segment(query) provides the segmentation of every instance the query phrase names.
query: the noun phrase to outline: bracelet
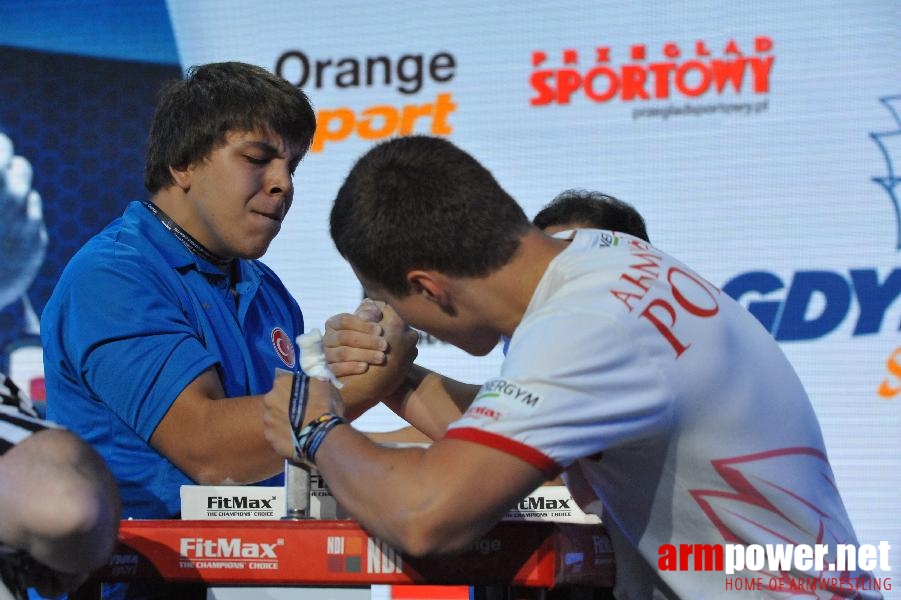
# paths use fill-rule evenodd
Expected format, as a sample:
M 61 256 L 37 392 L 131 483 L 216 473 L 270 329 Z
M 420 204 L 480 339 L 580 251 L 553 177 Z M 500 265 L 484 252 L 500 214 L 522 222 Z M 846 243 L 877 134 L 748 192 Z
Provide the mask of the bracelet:
M 338 425 L 347 423 L 346 419 L 334 413 L 325 413 L 311 421 L 299 431 L 294 429 L 295 437 L 294 442 L 295 462 L 303 462 L 315 467 L 315 455 L 325 438 L 328 432 Z
M 302 421 L 308 400 L 310 378 L 302 372 L 295 372 L 293 378 L 291 391 L 289 401 L 289 418 L 292 429 L 296 436 L 302 428 Z
M 314 457 L 326 435 L 332 429 L 339 424 L 346 424 L 347 420 L 333 413 L 327 412 L 303 426 L 302 421 L 308 401 L 310 377 L 302 372 L 296 372 L 294 376 L 289 403 L 289 418 L 294 438 L 294 461 L 314 466 Z

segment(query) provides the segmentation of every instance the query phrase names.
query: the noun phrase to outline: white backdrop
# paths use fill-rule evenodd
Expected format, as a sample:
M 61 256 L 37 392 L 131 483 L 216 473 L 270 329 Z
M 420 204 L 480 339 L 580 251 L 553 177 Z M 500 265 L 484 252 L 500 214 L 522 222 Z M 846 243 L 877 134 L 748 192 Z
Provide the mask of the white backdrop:
M 323 135 L 297 171 L 295 207 L 264 260 L 279 273 L 300 302 L 309 327 L 320 327 L 329 314 L 354 308 L 361 289 L 328 238 L 327 218 L 332 199 L 352 162 L 381 137 L 405 132 L 444 134 L 482 161 L 531 216 L 557 193 L 572 186 L 601 190 L 634 204 L 645 216 L 652 242 L 692 265 L 718 286 L 748 279 L 748 273 L 765 272 L 774 286 L 741 295 L 741 302 L 771 301 L 782 324 L 772 329 L 807 386 L 821 420 L 837 479 L 862 543 L 890 542 L 893 570 L 901 569 L 901 383 L 899 225 L 891 161 L 871 134 L 901 131 L 887 97 L 900 94 L 901 6 L 896 0 L 726 3 L 720 2 L 496 2 L 461 0 L 452 3 L 392 2 L 169 1 L 169 7 L 182 66 L 221 60 L 243 60 L 276 70 L 281 57 L 281 75 L 302 85 L 318 110 Z M 467 381 L 479 382 L 497 372 L 501 353 L 476 360 L 438 342 L 422 344 L 422 363 Z M 366 77 L 366 61 L 383 56 L 391 62 L 391 81 Z M 368 428 L 381 429 L 397 425 L 391 416 L 376 410 L 363 418 Z M 748 428 L 764 428 L 779 415 L 763 415 Z M 404 130 L 403 113 L 423 113 Z M 884 136 L 885 147 L 897 146 L 896 137 Z M 418 56 L 423 62 L 421 82 L 416 76 Z

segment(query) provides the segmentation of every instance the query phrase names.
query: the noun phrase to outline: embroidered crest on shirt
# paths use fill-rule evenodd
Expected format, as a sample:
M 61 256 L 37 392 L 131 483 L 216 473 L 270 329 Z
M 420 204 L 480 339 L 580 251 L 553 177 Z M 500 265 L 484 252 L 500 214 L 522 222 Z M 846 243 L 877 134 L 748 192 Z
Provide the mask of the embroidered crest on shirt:
M 272 329 L 271 336 L 271 341 L 276 353 L 285 365 L 289 368 L 293 368 L 296 362 L 294 345 L 292 340 L 283 329 L 277 327 Z

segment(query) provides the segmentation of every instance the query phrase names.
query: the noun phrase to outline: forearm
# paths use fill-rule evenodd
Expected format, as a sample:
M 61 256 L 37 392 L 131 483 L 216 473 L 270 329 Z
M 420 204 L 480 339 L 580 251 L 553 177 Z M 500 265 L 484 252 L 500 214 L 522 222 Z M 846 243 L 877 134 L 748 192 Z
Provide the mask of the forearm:
M 467 494 L 460 493 L 451 481 L 453 477 L 432 452 L 427 454 L 423 448 L 380 448 L 350 426 L 342 426 L 331 431 L 317 452 L 317 468 L 326 480 L 339 505 L 351 515 L 372 535 L 413 556 L 433 555 L 459 551 L 491 527 L 502 514 L 503 510 L 480 514 L 467 505 Z
M 368 439 L 380 445 L 394 446 L 403 445 L 427 445 L 432 443 L 433 439 L 424 433 L 412 426 L 406 426 L 401 428 L 387 431 L 370 431 L 365 433 Z
M 459 418 L 473 401 L 479 389 L 477 385 L 463 383 L 444 376 L 417 365 L 413 365 L 399 390 L 385 399 L 384 403 L 403 419 L 433 439 L 438 439 L 444 435 L 448 425 Z
M 337 424 L 333 416 L 320 421 L 319 415 L 343 414 L 342 400 L 336 389 L 325 381 L 309 379 L 304 387 L 293 388 L 294 377 L 277 377 L 272 392 L 266 393 L 264 422 L 268 440 L 280 455 L 314 462 L 339 504 L 373 534 L 406 553 L 418 556 L 459 550 L 485 532 L 517 501 L 540 484 L 544 477 L 536 467 L 514 455 L 480 444 L 445 437 L 424 448 L 387 448 L 379 446 L 348 424 Z M 308 393 L 302 422 L 310 424 L 298 430 L 298 418 L 292 412 L 299 404 L 291 396 L 292 389 Z M 447 402 L 455 394 L 448 393 Z
M 213 401 L 209 409 L 208 427 L 197 430 L 193 435 L 195 440 L 186 450 L 193 453 L 189 460 L 192 466 L 189 473 L 196 482 L 203 485 L 239 485 L 255 483 L 276 475 L 284 470 L 284 459 L 275 453 L 264 437 L 262 422 L 262 396 L 249 396 Z
M 263 428 L 263 397 L 259 395 L 229 398 L 224 398 L 218 378 L 208 372 L 190 384 L 175 401 L 151 438 L 150 444 L 198 483 L 209 485 L 245 484 L 257 482 L 283 471 L 284 461 L 265 440 Z

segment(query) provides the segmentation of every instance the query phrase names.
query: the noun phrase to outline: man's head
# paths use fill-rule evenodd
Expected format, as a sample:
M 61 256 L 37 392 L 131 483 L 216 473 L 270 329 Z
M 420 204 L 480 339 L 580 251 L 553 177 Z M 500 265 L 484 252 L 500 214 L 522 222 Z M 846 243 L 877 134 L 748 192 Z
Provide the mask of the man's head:
M 338 193 L 331 215 L 331 234 L 338 250 L 350 263 L 370 298 L 387 302 L 411 327 L 423 330 L 474 355 L 484 355 L 497 345 L 499 330 L 485 315 L 483 290 L 492 285 L 491 277 L 512 261 L 525 235 L 534 230 L 523 211 L 480 163 L 445 139 L 420 136 L 392 139 L 373 148 L 356 163 Z
M 608 195 L 599 192 L 576 189 L 571 189 L 560 193 L 534 217 L 533 224 L 548 233 L 552 234 L 563 230 L 583 228 L 597 228 L 622 232 L 649 241 L 644 220 L 638 211 L 631 205 Z
M 224 259 L 239 258 L 253 259 L 262 256 L 280 229 L 293 201 L 293 172 L 310 146 L 315 129 L 315 115 L 305 94 L 298 88 L 258 67 L 241 63 L 215 63 L 192 68 L 185 80 L 175 82 L 163 91 L 151 131 L 145 173 L 145 184 L 157 205 L 210 252 Z
M 149 136 L 144 178 L 146 188 L 153 194 L 174 184 L 170 167 L 181 168 L 200 163 L 225 142 L 227 134 L 238 132 L 259 132 L 277 136 L 301 157 L 310 148 L 316 124 L 315 115 L 309 100 L 299 88 L 257 66 L 236 62 L 223 62 L 191 67 L 185 79 L 172 82 L 162 91 Z
M 423 136 L 394 138 L 375 146 L 357 161 L 339 191 L 331 212 L 331 236 L 338 250 L 368 282 L 400 298 L 414 291 L 407 274 L 413 269 L 432 269 L 454 277 L 484 277 L 507 263 L 519 247 L 521 237 L 531 226 L 521 208 L 500 186 L 489 171 L 471 156 L 443 138 Z

